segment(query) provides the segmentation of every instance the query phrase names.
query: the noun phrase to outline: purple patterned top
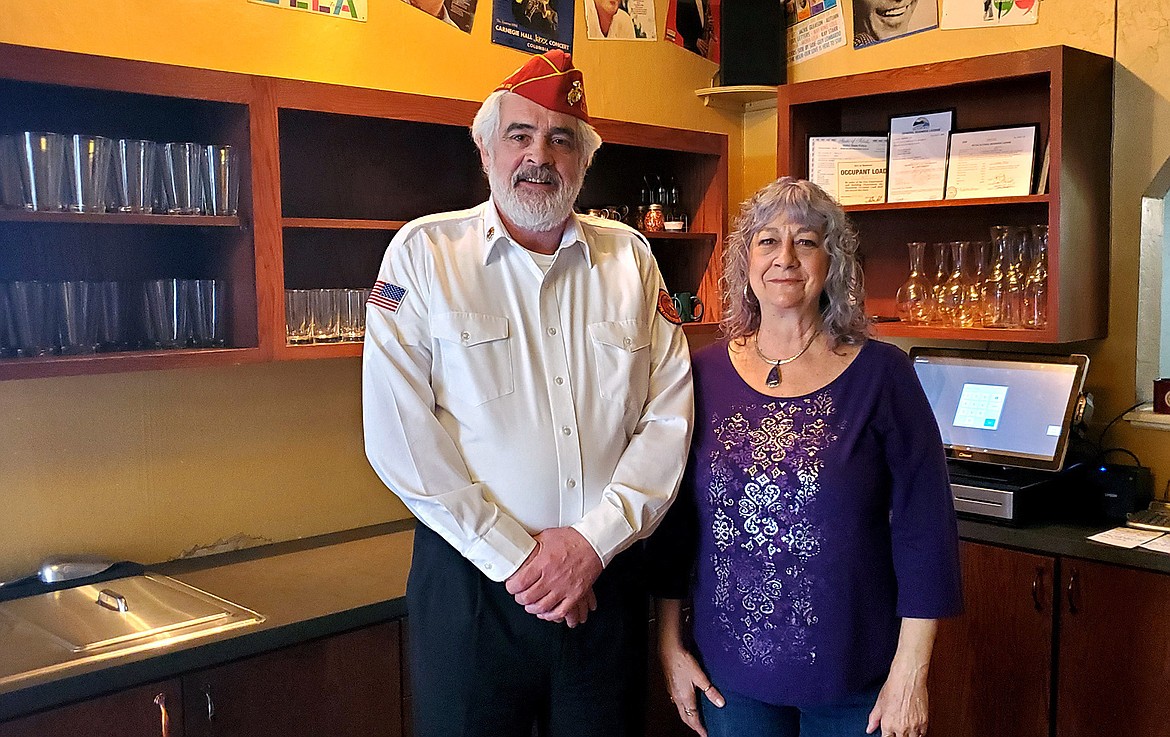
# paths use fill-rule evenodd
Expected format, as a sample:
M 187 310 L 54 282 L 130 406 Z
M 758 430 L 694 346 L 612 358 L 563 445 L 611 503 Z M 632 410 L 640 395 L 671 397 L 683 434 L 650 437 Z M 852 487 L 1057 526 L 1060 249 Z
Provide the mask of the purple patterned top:
M 769 703 L 804 706 L 832 703 L 882 685 L 896 648 L 900 617 L 937 618 L 958 614 L 961 602 L 956 525 L 939 431 L 907 356 L 894 346 L 870 340 L 841 375 L 822 389 L 797 398 L 772 398 L 755 391 L 735 372 L 723 340 L 694 356 L 696 423 L 690 459 L 679 500 L 649 544 L 653 588 L 662 597 L 679 598 L 685 593 L 693 560 L 694 634 L 704 666 L 717 686 Z

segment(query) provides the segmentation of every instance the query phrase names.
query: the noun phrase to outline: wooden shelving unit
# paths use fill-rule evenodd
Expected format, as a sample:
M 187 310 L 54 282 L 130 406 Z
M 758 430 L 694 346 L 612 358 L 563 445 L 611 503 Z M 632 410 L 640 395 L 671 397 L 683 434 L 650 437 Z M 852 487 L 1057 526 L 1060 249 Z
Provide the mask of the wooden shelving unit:
M 1041 343 L 1064 343 L 1105 337 L 1107 325 L 1112 59 L 1066 47 L 1051 47 L 780 86 L 778 94 L 777 173 L 808 177 L 808 137 L 821 135 L 864 134 L 888 130 L 890 117 L 953 107 L 957 130 L 1039 124 L 1041 146 L 1037 158 L 1041 159 L 1045 141 L 1050 149 L 1049 192 L 1032 196 L 850 206 L 846 208 L 858 229 L 865 266 L 869 313 L 896 316 L 895 294 L 908 275 L 907 242 L 987 241 L 991 225 L 1049 225 L 1049 325 L 1043 330 L 1006 330 L 917 327 L 887 322 L 875 324 L 877 334 L 910 338 Z
M 479 157 L 467 130 L 479 103 L 392 92 L 176 67 L 0 44 L 0 134 L 30 130 L 99 134 L 115 138 L 230 143 L 242 154 L 239 215 L 230 217 L 108 213 L 44 213 L 0 209 L 0 280 L 82 280 L 134 282 L 163 278 L 216 278 L 229 284 L 229 348 L 126 352 L 37 358 L 4 357 L 5 326 L 0 321 L 0 379 L 223 365 L 256 361 L 360 356 L 361 343 L 290 346 L 285 341 L 284 289 L 359 288 L 371 286 L 387 244 L 394 233 L 415 217 L 474 206 L 489 195 Z M 726 226 L 727 138 L 723 135 L 607 120 L 594 120 L 605 142 L 588 174 L 579 205 L 589 207 L 637 203 L 642 174 L 670 177 L 677 183 L 694 232 L 649 234 L 670 291 L 696 292 L 706 305 L 718 305 L 719 252 Z

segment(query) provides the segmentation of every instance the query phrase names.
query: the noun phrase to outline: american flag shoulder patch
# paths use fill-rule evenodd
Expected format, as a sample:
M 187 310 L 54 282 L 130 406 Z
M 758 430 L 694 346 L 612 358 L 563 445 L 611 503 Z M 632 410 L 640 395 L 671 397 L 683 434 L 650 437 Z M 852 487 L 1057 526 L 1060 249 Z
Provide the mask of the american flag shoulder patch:
M 397 312 L 407 293 L 407 289 L 395 284 L 379 280 L 375 283 L 368 299 L 368 303 L 375 305 L 391 313 Z

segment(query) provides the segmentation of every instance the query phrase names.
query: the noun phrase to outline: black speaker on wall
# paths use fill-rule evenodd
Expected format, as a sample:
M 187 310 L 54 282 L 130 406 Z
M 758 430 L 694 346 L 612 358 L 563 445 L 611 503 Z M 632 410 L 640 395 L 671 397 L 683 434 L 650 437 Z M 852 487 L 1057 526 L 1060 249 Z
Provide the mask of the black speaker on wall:
M 785 5 L 783 0 L 723 0 L 721 4 L 721 84 L 725 86 L 752 85 L 779 85 L 786 83 L 786 56 Z

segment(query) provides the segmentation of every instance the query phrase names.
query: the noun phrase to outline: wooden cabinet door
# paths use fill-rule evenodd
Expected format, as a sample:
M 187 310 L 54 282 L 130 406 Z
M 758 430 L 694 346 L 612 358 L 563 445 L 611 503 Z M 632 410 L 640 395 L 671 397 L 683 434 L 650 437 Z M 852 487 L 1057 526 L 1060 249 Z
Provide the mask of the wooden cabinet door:
M 325 736 L 398 737 L 401 733 L 401 692 L 399 622 L 388 622 L 234 662 L 183 677 L 186 737 L 318 737 Z
M 1053 629 L 1054 558 L 1024 553 L 986 545 L 965 542 L 961 544 L 961 555 L 965 611 L 960 617 L 941 621 L 929 676 L 930 737 L 986 737 L 996 735 L 1019 737 L 1048 737 L 1049 731 Z
M 175 679 L 134 688 L 0 724 L 0 737 L 183 737 L 180 681 Z
M 1170 625 L 1166 624 L 1170 606 L 1170 576 L 1067 558 L 1062 564 L 1059 658 L 1056 737 L 1157 737 L 1170 734 L 1170 720 L 1166 708 L 1166 688 L 1170 678 Z

